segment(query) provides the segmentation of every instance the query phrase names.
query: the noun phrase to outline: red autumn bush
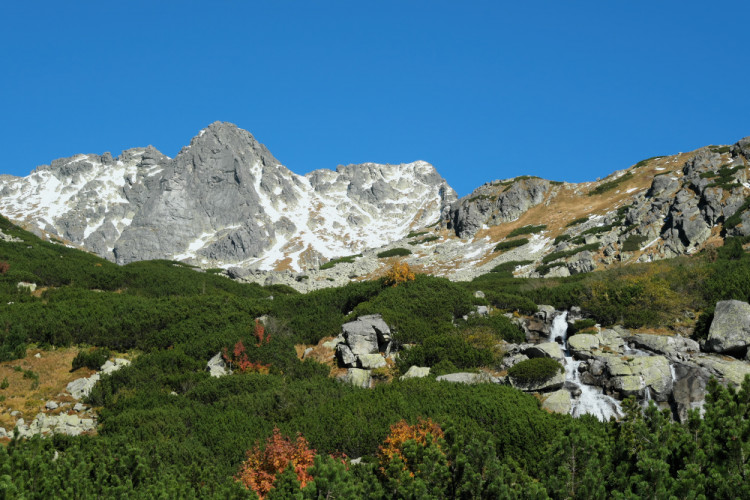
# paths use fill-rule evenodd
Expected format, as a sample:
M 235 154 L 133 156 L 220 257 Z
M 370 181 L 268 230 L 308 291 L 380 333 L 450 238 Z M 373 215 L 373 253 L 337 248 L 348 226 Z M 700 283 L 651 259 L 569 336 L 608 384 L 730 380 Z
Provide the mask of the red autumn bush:
M 247 457 L 235 479 L 240 482 L 247 488 L 255 491 L 262 500 L 274 486 L 275 479 L 291 464 L 302 487 L 314 478 L 307 472 L 314 462 L 315 450 L 309 448 L 307 440 L 299 433 L 296 440 L 292 442 L 288 437 L 282 436 L 279 428 L 274 428 L 273 435 L 266 440 L 266 446 L 262 448 L 257 444 L 247 452 Z

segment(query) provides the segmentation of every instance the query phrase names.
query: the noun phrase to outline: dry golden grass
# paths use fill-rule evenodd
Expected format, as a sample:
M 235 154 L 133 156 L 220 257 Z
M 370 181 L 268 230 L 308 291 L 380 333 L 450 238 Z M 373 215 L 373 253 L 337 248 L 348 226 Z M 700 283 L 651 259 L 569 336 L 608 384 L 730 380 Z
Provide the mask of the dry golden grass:
M 86 368 L 79 369 L 74 372 L 70 371 L 73 360 L 80 350 L 76 348 L 60 348 L 50 351 L 46 351 L 38 349 L 28 349 L 26 358 L 0 363 L 0 381 L 7 377 L 8 387 L 0 390 L 0 395 L 5 398 L 0 404 L 0 427 L 12 429 L 18 417 L 11 417 L 10 412 L 14 410 L 20 411 L 24 419 L 29 422 L 41 411 L 47 401 L 51 399 L 60 402 L 70 402 L 74 401 L 65 391 L 67 384 L 76 379 L 89 376 L 95 372 Z M 38 386 L 33 388 L 35 384 L 33 379 L 24 377 L 23 371 L 18 371 L 15 367 L 38 374 Z M 37 353 L 41 354 L 41 358 L 33 357 Z

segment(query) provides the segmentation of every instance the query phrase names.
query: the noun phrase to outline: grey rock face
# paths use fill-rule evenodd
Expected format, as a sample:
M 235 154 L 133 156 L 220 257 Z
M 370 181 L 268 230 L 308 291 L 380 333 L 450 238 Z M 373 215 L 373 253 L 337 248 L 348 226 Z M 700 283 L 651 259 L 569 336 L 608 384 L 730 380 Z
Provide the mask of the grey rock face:
M 352 351 L 348 345 L 344 343 L 341 343 L 336 346 L 336 354 L 340 364 L 345 367 L 352 367 L 356 366 L 357 362 L 357 357 Z
M 120 263 L 146 259 L 186 260 L 207 265 L 240 264 L 244 267 L 270 269 L 283 260 L 279 253 L 294 255 L 291 267 L 318 265 L 323 257 L 353 254 L 371 246 L 374 239 L 384 244 L 403 237 L 411 226 L 420 227 L 434 222 L 448 205 L 456 199 L 455 193 L 429 163 L 421 162 L 399 165 L 352 165 L 332 170 L 319 170 L 302 177 L 288 170 L 251 134 L 231 124 L 216 122 L 204 129 L 172 160 L 151 147 L 130 149 L 114 160 L 110 155 L 81 155 L 57 160 L 24 178 L 6 176 L 0 179 L 0 210 L 12 218 L 31 219 L 40 228 Z M 41 200 L 49 186 L 56 186 L 65 200 L 60 210 Z M 270 255 L 266 252 L 274 246 L 281 251 Z
M 495 225 L 514 220 L 534 206 L 543 202 L 550 187 L 550 181 L 534 178 L 516 180 L 507 187 L 501 184 L 487 184 L 479 188 L 467 196 L 453 203 L 448 211 L 448 222 L 447 227 L 454 230 L 456 235 L 462 238 L 472 237 L 485 225 Z
M 706 371 L 696 367 L 685 364 L 675 364 L 674 368 L 676 379 L 673 385 L 673 390 L 672 397 L 676 407 L 677 418 L 682 422 L 687 421 L 688 411 L 694 409 L 701 409 L 705 401 L 706 385 L 709 377 Z
M 750 304 L 734 300 L 717 302 L 715 309 L 714 317 L 709 330 L 709 334 L 706 344 L 706 349 L 714 352 L 744 356 L 750 343 Z

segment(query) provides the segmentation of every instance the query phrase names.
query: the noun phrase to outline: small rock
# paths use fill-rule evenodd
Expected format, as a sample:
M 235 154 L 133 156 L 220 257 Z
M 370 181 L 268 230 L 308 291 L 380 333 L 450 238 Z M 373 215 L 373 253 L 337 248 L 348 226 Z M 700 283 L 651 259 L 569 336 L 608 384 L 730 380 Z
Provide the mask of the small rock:
M 444 381 L 454 383 L 474 384 L 481 383 L 498 383 L 497 379 L 484 372 L 477 373 L 463 372 L 458 372 L 439 376 L 435 379 L 438 381 Z
M 45 405 L 45 408 L 48 410 L 54 410 L 58 408 L 59 406 L 59 404 L 57 402 L 53 401 L 47 401 Z
M 77 412 L 80 412 L 86 410 L 87 406 L 81 403 L 77 403 L 73 406 L 73 410 Z
M 21 414 L 21 412 L 17 410 L 15 410 L 10 413 L 10 415 L 13 417 L 15 417 Z
M 423 378 L 429 375 L 430 371 L 430 367 L 421 367 L 414 365 L 409 368 L 405 374 L 400 377 L 400 380 L 404 380 L 414 378 Z
M 477 298 L 485 298 L 485 294 L 483 291 L 477 290 L 476 292 L 475 290 L 474 297 Z
M 34 356 L 35 358 L 40 359 L 42 357 L 41 354 L 42 353 L 36 353 Z
M 232 372 L 229 370 L 221 352 L 219 352 L 208 361 L 206 368 L 209 373 L 211 377 L 222 377 Z

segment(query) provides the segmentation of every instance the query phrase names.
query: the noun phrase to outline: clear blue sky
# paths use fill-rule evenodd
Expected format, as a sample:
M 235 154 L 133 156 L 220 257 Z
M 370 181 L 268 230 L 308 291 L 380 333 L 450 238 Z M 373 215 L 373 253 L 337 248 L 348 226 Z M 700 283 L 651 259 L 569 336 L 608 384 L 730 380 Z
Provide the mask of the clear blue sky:
M 363 1 L 77 1 L 6 2 L 0 15 L 0 172 L 26 176 L 35 166 L 78 153 L 120 153 L 123 149 L 151 144 L 172 157 L 202 128 L 216 120 L 229 121 L 252 132 L 281 162 L 297 173 L 361 162 L 401 163 L 419 159 L 431 162 L 462 196 L 486 181 L 526 174 L 574 182 L 589 181 L 651 156 L 685 151 L 709 144 L 730 143 L 750 134 L 750 39 L 748 29 L 750 1 L 531 1 L 527 2 Z

